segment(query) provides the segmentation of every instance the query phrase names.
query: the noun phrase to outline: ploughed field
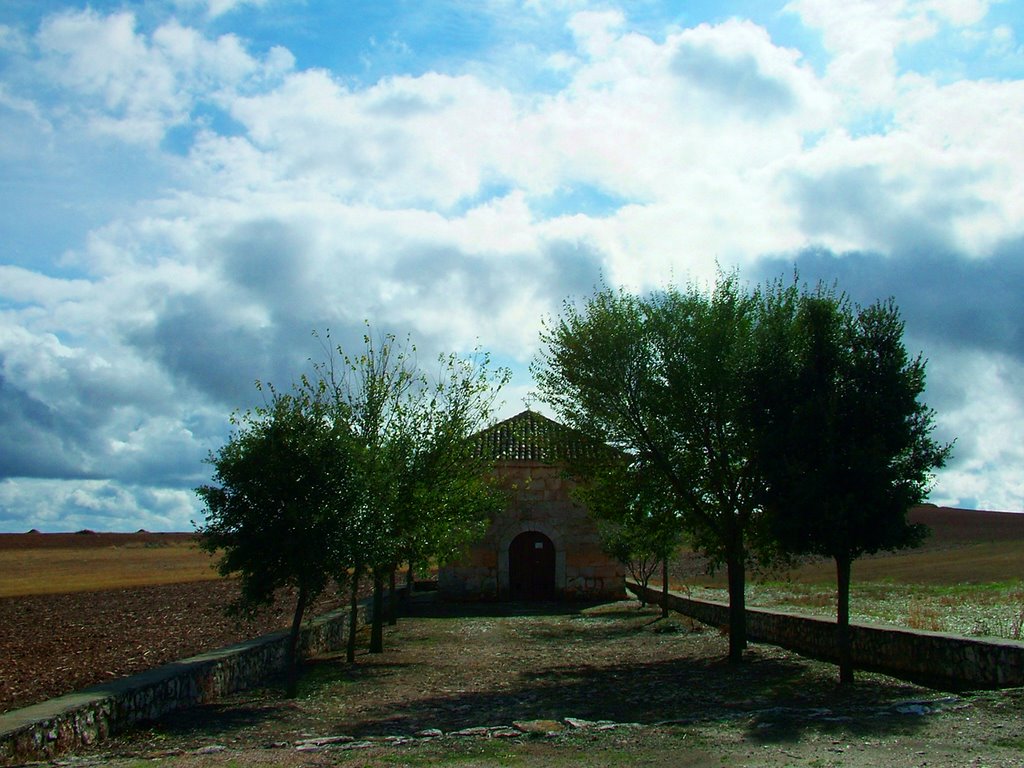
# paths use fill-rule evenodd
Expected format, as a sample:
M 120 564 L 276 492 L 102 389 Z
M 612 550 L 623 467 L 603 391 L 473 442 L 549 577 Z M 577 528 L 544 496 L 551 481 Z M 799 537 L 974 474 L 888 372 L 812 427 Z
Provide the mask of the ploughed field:
M 0 712 L 18 708 L 116 677 L 133 673 L 288 626 L 292 602 L 284 598 L 251 623 L 226 616 L 225 608 L 237 597 L 237 582 L 218 578 L 209 555 L 199 550 L 192 534 L 137 533 L 133 534 L 82 533 L 68 534 L 0 534 Z M 868 594 L 877 605 L 891 605 L 915 590 L 936 590 L 934 597 L 948 612 L 958 616 L 1002 589 L 1010 602 L 995 605 L 993 622 L 1010 626 L 1024 603 L 1024 515 L 977 512 L 923 506 L 911 518 L 929 525 L 934 534 L 919 551 L 862 559 L 854 565 L 854 600 Z M 768 582 L 792 585 L 786 605 L 832 613 L 833 573 L 829 563 L 810 563 L 786 575 L 767 575 Z M 714 588 L 714 581 L 700 576 L 701 566 L 696 558 L 683 555 L 672 570 L 674 588 Z M 926 602 L 893 620 L 926 629 L 941 629 Z M 758 579 L 750 578 L 751 604 L 781 604 L 760 598 Z M 340 602 L 331 594 L 316 607 L 321 612 L 337 606 Z
M 133 534 L 87 533 L 61 534 L 0 534 L 0 713 L 22 707 L 117 677 L 128 675 L 286 627 L 291 619 L 291 603 L 282 599 L 251 622 L 227 616 L 226 609 L 238 595 L 238 582 L 218 577 L 210 556 L 198 548 L 194 534 L 139 533 Z M 328 597 L 316 607 L 320 613 L 340 603 Z

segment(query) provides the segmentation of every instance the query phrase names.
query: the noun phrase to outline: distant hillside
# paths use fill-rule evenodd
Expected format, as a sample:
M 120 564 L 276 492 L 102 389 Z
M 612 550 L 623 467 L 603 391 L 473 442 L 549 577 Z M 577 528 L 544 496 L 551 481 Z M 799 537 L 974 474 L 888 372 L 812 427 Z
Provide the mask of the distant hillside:
M 978 543 L 1013 541 L 1024 541 L 1024 513 L 995 512 L 923 505 L 910 510 L 908 517 L 911 522 L 925 524 L 932 530 L 931 535 L 925 543 L 924 547 L 944 547 Z
M 897 582 L 907 584 L 936 584 L 991 583 L 1019 579 L 1024 573 L 1024 514 L 972 510 L 925 505 L 909 510 L 910 522 L 926 524 L 933 532 L 920 548 L 862 556 L 854 565 L 855 583 L 880 582 Z M 705 573 L 706 561 L 699 555 L 683 549 L 671 565 L 671 582 L 677 586 L 700 585 L 725 588 L 724 568 L 711 577 Z M 830 559 L 810 559 L 800 566 L 788 571 L 769 570 L 766 574 L 751 574 L 751 582 L 784 578 L 807 583 L 832 584 L 835 578 L 835 567 Z
M 26 533 L 0 533 L 0 550 L 53 549 L 90 549 L 129 546 L 165 546 L 191 543 L 197 540 L 197 534 L 180 532 L 170 533 L 154 533 L 142 531 L 131 533 L 96 532 L 85 530 L 74 533 L 41 533 L 34 530 Z

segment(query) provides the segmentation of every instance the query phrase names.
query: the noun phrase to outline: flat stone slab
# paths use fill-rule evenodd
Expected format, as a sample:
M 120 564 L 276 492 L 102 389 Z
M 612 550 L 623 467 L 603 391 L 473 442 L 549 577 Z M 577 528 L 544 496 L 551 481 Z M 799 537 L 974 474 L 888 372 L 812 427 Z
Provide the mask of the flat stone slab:
M 540 719 L 539 720 L 521 721 L 517 721 L 513 722 L 513 727 L 523 733 L 528 734 L 542 734 L 557 733 L 565 730 L 565 725 L 559 721 Z

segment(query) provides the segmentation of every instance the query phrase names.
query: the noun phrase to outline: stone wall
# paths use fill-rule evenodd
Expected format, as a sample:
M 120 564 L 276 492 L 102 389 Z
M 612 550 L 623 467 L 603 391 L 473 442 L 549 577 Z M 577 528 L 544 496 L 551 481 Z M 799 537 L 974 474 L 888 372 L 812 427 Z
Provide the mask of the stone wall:
M 172 711 L 211 701 L 228 694 L 255 686 L 284 671 L 286 666 L 288 631 L 283 631 L 170 664 L 133 676 L 116 680 L 22 709 L 0 715 L 0 763 L 51 757 L 69 749 L 97 742 L 138 722 L 157 718 Z M 348 612 L 347 607 L 318 617 L 303 628 L 301 643 L 305 653 L 312 655 L 342 648 L 347 640 Z M 367 621 L 366 601 L 360 605 L 359 622 Z
M 571 481 L 564 478 L 560 467 L 534 461 L 507 461 L 499 464 L 496 469 L 502 485 L 509 494 L 509 504 L 505 512 L 494 519 L 481 540 L 473 546 L 462 560 L 439 571 L 439 590 L 448 599 L 507 599 L 509 587 L 509 545 L 518 534 L 528 531 L 540 531 L 555 544 L 555 584 L 558 595 L 565 599 L 621 599 L 624 595 L 624 567 L 602 551 L 596 525 L 586 509 L 574 502 L 570 495 Z
M 1024 686 L 1024 642 L 991 638 L 985 639 L 930 632 L 862 624 L 850 624 L 854 665 L 860 669 L 874 671 L 943 688 L 985 688 Z M 836 662 L 835 641 L 836 625 L 834 621 L 793 613 L 783 613 L 750 608 L 746 610 L 748 638 L 752 641 L 772 644 L 821 660 Z M 669 608 L 713 626 L 723 628 L 728 627 L 728 606 L 723 603 L 691 599 L 670 591 Z M 646 601 L 661 605 L 661 590 L 647 587 Z M 641 586 L 627 581 L 629 590 L 640 596 Z

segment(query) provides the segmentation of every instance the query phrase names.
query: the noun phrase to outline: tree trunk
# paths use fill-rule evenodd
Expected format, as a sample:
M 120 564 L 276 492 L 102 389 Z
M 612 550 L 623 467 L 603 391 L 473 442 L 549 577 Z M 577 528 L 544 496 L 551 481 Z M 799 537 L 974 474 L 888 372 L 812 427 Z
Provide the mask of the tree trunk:
M 729 598 L 729 654 L 728 658 L 730 663 L 741 663 L 742 655 L 747 645 L 746 635 L 745 596 L 745 566 L 741 542 L 738 546 L 734 543 L 727 554 L 726 558 Z
M 840 673 L 840 683 L 844 685 L 854 683 L 854 676 L 851 641 L 849 626 L 849 606 L 851 575 L 851 559 L 847 556 L 835 558 L 837 569 L 837 625 L 836 636 Z
M 411 559 L 409 560 L 406 578 L 406 591 L 404 595 L 404 599 L 411 600 L 414 591 L 415 577 L 414 566 Z
M 300 585 L 298 596 L 292 622 L 288 645 L 287 672 L 287 696 L 292 699 L 297 695 L 299 656 L 299 643 L 302 621 L 308 600 L 308 591 L 305 586 Z
M 397 566 L 391 568 L 389 575 L 389 588 L 388 611 L 388 622 L 389 626 L 395 626 L 397 623 Z
M 369 653 L 383 653 L 384 597 L 384 581 L 383 574 L 379 568 L 373 568 L 373 601 L 371 633 Z
M 667 619 L 669 615 L 669 576 L 668 557 L 662 558 L 662 590 L 661 617 Z
M 348 632 L 348 641 L 347 645 L 346 658 L 349 663 L 354 663 L 355 657 L 356 638 L 358 618 L 358 596 L 361 571 L 361 567 L 356 567 L 352 576 L 352 581 L 350 597 L 350 608 Z

